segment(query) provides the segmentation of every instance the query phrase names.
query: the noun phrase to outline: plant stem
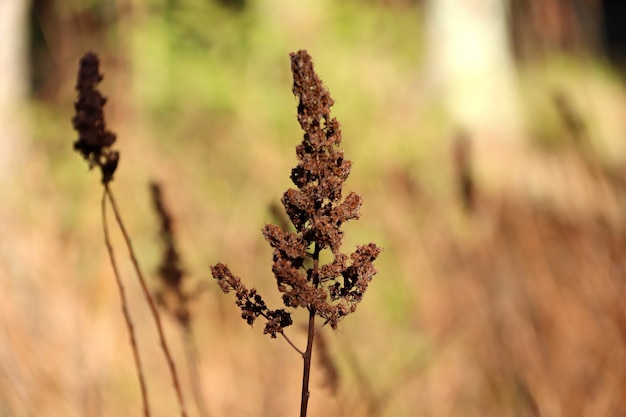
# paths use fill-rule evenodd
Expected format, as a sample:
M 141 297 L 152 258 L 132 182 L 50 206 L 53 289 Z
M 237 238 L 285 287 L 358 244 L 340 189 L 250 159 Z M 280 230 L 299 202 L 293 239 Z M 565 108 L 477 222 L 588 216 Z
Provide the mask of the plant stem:
M 181 417 L 187 417 L 187 414 L 175 365 L 169 350 L 164 334 L 158 310 L 148 289 L 134 252 L 130 238 L 126 230 L 118 210 L 116 202 L 108 184 L 104 184 L 105 193 L 108 197 L 111 204 L 119 227 L 121 231 L 127 246 L 132 264 L 134 268 L 144 295 L 155 322 L 162 349 L 168 365 L 180 409 Z
M 135 337 L 134 329 L 131 317 L 128 310 L 124 286 L 118 269 L 112 245 L 110 241 L 106 215 L 106 196 L 107 192 L 105 187 L 102 197 L 101 204 L 101 213 L 105 243 L 120 295 L 123 313 L 130 339 L 134 359 L 141 389 L 144 417 L 151 417 L 149 405 L 147 390 L 144 377 L 139 353 Z
M 310 307 L 309 310 L 309 319 L 308 328 L 307 347 L 303 356 L 304 360 L 303 377 L 302 382 L 301 405 L 300 417 L 306 417 L 309 397 L 310 396 L 309 389 L 309 384 L 311 363 L 313 346 L 315 331 L 314 325 L 316 312 L 314 308 Z
M 315 320 L 316 310 L 313 306 L 309 306 L 309 313 L 308 330 L 306 350 L 303 355 L 304 362 L 303 369 L 301 400 L 301 406 L 300 417 L 306 417 L 307 414 L 308 402 L 310 394 L 309 390 L 309 386 L 311 363 L 315 332 Z M 318 243 L 316 241 L 314 252 L 312 256 L 313 262 L 313 268 L 311 276 L 312 283 L 316 288 L 319 284 L 319 257 L 320 251 Z
M 200 375 L 198 368 L 199 364 L 199 356 L 196 348 L 196 344 L 190 324 L 183 327 L 184 335 L 184 341 L 190 378 L 192 391 L 200 417 L 209 417 L 209 413 L 207 408 L 205 399 L 202 392 L 202 385 Z

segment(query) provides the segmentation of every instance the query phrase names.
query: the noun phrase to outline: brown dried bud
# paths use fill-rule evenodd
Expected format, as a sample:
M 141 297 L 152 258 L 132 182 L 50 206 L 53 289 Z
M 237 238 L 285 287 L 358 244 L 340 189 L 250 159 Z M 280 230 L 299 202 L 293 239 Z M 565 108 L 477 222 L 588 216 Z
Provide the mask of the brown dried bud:
M 80 62 L 76 87 L 78 98 L 74 105 L 75 109 L 75 115 L 72 120 L 73 126 L 80 136 L 73 144 L 74 149 L 81 154 L 89 164 L 90 169 L 96 166 L 100 167 L 102 175 L 102 181 L 105 185 L 112 180 L 119 161 L 119 152 L 110 149 L 116 140 L 115 134 L 107 130 L 103 110 L 106 100 L 97 89 L 97 84 L 101 82 L 103 77 L 99 72 L 99 60 L 96 54 L 89 52 L 84 55 Z

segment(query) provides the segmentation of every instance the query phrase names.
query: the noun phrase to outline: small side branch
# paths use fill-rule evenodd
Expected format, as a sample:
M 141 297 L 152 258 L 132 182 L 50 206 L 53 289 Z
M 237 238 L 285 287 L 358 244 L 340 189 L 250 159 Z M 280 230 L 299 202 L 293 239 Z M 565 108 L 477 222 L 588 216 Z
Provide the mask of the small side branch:
M 284 333 L 284 332 L 281 331 L 280 333 L 281 335 L 293 349 L 297 352 L 304 358 L 305 356 L 305 352 L 301 351 Z
M 147 390 L 139 353 L 136 341 L 132 320 L 128 309 L 124 286 L 120 276 L 115 257 L 112 244 L 111 244 L 108 230 L 106 212 L 106 197 L 107 191 L 105 187 L 101 202 L 101 213 L 103 228 L 105 243 L 120 295 L 123 313 L 130 339 L 134 359 L 141 389 L 144 417 L 150 417 L 151 415 L 149 406 Z

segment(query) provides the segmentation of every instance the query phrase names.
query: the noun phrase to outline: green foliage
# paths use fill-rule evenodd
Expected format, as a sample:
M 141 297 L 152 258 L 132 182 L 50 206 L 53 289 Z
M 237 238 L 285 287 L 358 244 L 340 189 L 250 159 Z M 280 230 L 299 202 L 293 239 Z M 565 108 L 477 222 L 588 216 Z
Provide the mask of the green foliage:
M 349 2 L 315 7 L 309 13 L 307 3 L 300 5 L 258 1 L 237 13 L 209 2 L 188 1 L 167 8 L 151 8 L 134 21 L 130 55 L 134 72 L 134 87 L 139 103 L 148 113 L 149 118 L 163 127 L 189 126 L 201 112 L 205 130 L 207 125 L 249 122 L 251 118 L 262 118 L 280 129 L 276 137 L 291 137 L 283 130 L 293 124 L 288 112 L 289 94 L 277 93 L 290 80 L 283 64 L 286 51 L 305 47 L 320 57 L 320 67 L 328 68 L 328 83 L 344 97 L 345 108 L 350 110 L 356 118 L 370 117 L 378 112 L 390 90 L 386 86 L 391 82 L 416 76 L 421 47 L 419 16 L 417 9 L 399 10 Z M 382 77 L 379 83 L 372 84 L 373 75 Z

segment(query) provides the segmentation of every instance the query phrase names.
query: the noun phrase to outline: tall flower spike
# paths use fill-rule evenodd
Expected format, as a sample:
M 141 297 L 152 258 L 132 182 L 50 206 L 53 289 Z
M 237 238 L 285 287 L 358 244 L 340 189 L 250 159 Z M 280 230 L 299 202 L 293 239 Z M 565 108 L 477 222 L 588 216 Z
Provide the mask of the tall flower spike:
M 285 306 L 289 308 L 305 308 L 309 314 L 306 350 L 299 350 L 282 331 L 292 323 L 291 314 L 283 309 L 270 310 L 255 289 L 250 290 L 242 284 L 240 278 L 232 274 L 228 267 L 221 263 L 211 267 L 212 274 L 224 292 L 235 292 L 237 306 L 241 309 L 243 317 L 251 326 L 260 315 L 266 320 L 265 332 L 274 337 L 280 333 L 293 348 L 301 354 L 304 363 L 302 382 L 300 417 L 306 417 L 309 397 L 309 383 L 316 317 L 322 317 L 334 330 L 342 318 L 355 311 L 376 271 L 373 264 L 381 250 L 374 242 L 359 247 L 349 256 L 340 252 L 343 234 L 341 227 L 345 222 L 359 217 L 361 196 L 352 192 L 342 199 L 342 187 L 350 172 L 351 162 L 344 157 L 344 151 L 339 148 L 342 138 L 339 123 L 330 114 L 330 108 L 335 103 L 314 70 L 311 58 L 305 50 L 291 54 L 291 69 L 293 76 L 293 92 L 298 101 L 298 121 L 304 132 L 303 141 L 296 147 L 297 165 L 291 172 L 291 179 L 297 188 L 287 190 L 281 200 L 288 216 L 295 228 L 295 232 L 287 231 L 276 225 L 267 224 L 263 229 L 263 236 L 274 249 L 272 269 Z M 334 259 L 326 265 L 320 265 L 320 254 L 326 250 L 330 251 Z
M 272 270 L 275 276 L 278 290 L 282 293 L 285 306 L 293 308 L 307 308 L 324 319 L 334 329 L 342 318 L 355 310 L 376 271 L 372 264 L 381 251 L 374 243 L 358 247 L 354 253 L 347 255 L 340 252 L 343 234 L 341 227 L 346 221 L 359 218 L 359 210 L 362 201 L 360 195 L 352 192 L 342 199 L 342 187 L 350 172 L 351 162 L 344 157 L 344 151 L 339 148 L 342 138 L 339 123 L 330 114 L 330 109 L 334 102 L 314 70 L 311 58 L 305 50 L 291 54 L 291 68 L 293 75 L 293 92 L 298 101 L 298 120 L 304 132 L 303 140 L 296 148 L 298 163 L 291 173 L 291 178 L 297 189 L 289 189 L 283 195 L 282 202 L 288 216 L 295 227 L 295 232 L 286 231 L 275 225 L 266 225 L 263 230 L 264 237 L 274 249 Z M 267 321 L 273 316 L 264 304 L 255 301 L 258 295 L 250 296 L 250 291 L 230 271 L 226 265 L 218 264 L 211 269 L 224 292 L 235 291 L 244 318 L 251 325 L 258 316 L 264 316 Z M 319 265 L 320 252 L 327 249 L 332 252 L 334 260 L 326 265 Z M 267 332 L 273 335 L 282 331 L 282 326 L 270 326 L 273 330 Z M 291 324 L 291 320 L 282 320 L 283 324 Z M 313 268 L 307 261 L 313 260 Z
M 80 153 L 89 164 L 90 169 L 96 166 L 100 167 L 102 175 L 102 183 L 106 184 L 112 180 L 119 160 L 119 152 L 111 149 L 116 139 L 115 134 L 107 130 L 103 110 L 106 100 L 96 88 L 103 78 L 99 71 L 99 59 L 95 53 L 87 52 L 81 60 L 77 79 L 76 90 L 78 94 L 78 98 L 74 105 L 76 113 L 72 120 L 74 128 L 80 136 L 74 143 L 74 150 Z
M 286 232 L 274 225 L 266 225 L 263 232 L 266 239 L 275 250 L 273 271 L 286 306 L 312 308 L 334 328 L 341 319 L 355 310 L 376 271 L 372 264 L 381 250 L 373 243 L 358 247 L 355 253 L 348 256 L 340 252 L 343 233 L 340 227 L 347 221 L 358 218 L 362 200 L 360 195 L 351 192 L 342 200 L 342 187 L 349 175 L 352 163 L 344 157 L 344 151 L 339 148 L 342 138 L 341 130 L 338 121 L 330 115 L 330 109 L 334 102 L 325 86 L 315 72 L 311 58 L 305 50 L 291 54 L 291 67 L 294 81 L 293 92 L 298 101 L 298 120 L 304 132 L 303 141 L 295 148 L 299 164 L 292 169 L 291 178 L 297 189 L 289 189 L 284 194 L 282 200 L 287 214 L 296 228 L 296 232 Z M 332 252 L 334 260 L 326 265 L 318 266 L 319 253 L 326 248 Z M 305 257 L 312 257 L 318 268 L 307 269 L 303 266 Z

